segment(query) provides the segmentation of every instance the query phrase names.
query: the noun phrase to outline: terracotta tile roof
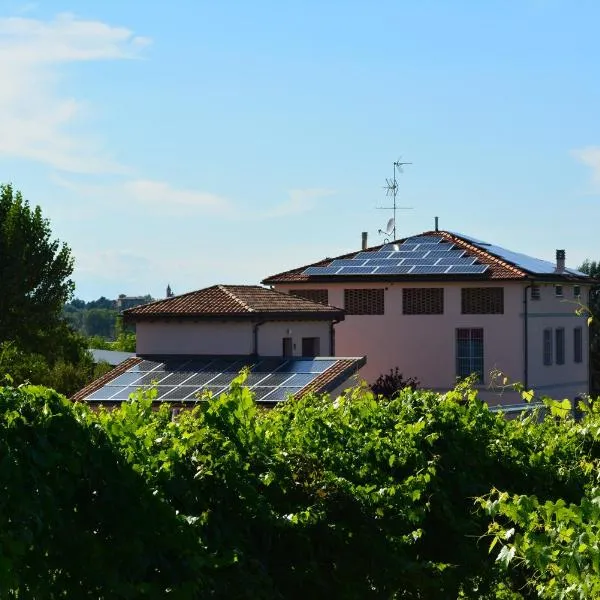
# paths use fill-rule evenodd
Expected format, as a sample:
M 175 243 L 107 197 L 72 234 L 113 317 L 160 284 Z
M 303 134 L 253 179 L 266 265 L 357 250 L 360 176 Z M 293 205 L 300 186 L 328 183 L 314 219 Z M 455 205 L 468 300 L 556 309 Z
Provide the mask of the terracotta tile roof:
M 125 320 L 135 322 L 140 320 L 170 317 L 177 318 L 248 318 L 252 319 L 263 317 L 272 319 L 281 316 L 305 319 L 343 319 L 343 310 L 321 304 L 256 285 L 216 285 L 211 287 L 142 305 L 123 311 Z
M 560 273 L 536 273 L 534 269 L 529 269 L 498 254 L 494 254 L 492 250 L 499 248 L 482 242 L 479 246 L 467 236 L 446 231 L 426 231 L 418 236 L 435 236 L 440 237 L 461 249 L 466 251 L 469 256 L 476 258 L 478 263 L 490 266 L 485 273 L 467 276 L 458 274 L 414 275 L 407 274 L 403 275 L 353 275 L 313 276 L 304 274 L 306 268 L 316 266 L 321 267 L 329 265 L 333 260 L 354 258 L 359 253 L 379 251 L 385 244 L 368 248 L 367 250 L 360 250 L 332 258 L 328 258 L 267 277 L 261 282 L 265 284 L 337 281 L 380 281 L 384 280 L 413 281 L 421 279 L 430 281 L 441 280 L 515 280 L 536 278 L 543 279 L 554 279 L 583 280 L 591 282 L 590 278 L 571 270 Z M 516 256 L 520 256 L 535 263 L 546 262 L 508 252 Z M 411 238 L 404 238 L 393 242 L 400 245 Z M 491 250 L 486 250 L 485 246 L 489 246 Z
M 142 361 L 142 359 L 138 357 L 133 357 L 124 361 L 114 368 L 86 386 L 71 396 L 71 400 L 76 401 L 82 400 L 128 370 L 128 369 Z
M 296 393 L 294 398 L 300 398 L 309 393 L 323 393 L 332 391 L 358 372 L 360 368 L 366 364 L 366 357 L 360 358 L 340 358 L 337 362 L 322 373 L 309 384 Z

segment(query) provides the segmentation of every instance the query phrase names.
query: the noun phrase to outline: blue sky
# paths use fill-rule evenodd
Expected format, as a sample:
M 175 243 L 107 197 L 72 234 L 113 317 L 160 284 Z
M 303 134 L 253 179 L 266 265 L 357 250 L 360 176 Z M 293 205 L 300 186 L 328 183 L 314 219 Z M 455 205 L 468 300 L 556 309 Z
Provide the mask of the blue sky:
M 398 205 L 414 207 L 398 214 L 398 237 L 430 230 L 437 214 L 441 226 L 552 261 L 555 248 L 566 248 L 568 265 L 575 266 L 587 257 L 599 260 L 600 140 L 600 79 L 598 75 L 600 2 L 555 0 L 421 1 L 187 1 L 130 0 L 17 2 L 0 0 L 0 182 L 12 182 L 34 204 L 41 204 L 56 236 L 70 245 L 76 260 L 76 295 L 87 300 L 121 293 L 163 295 L 168 282 L 177 294 L 217 283 L 257 283 L 267 275 L 360 247 L 360 231 L 368 231 L 370 244 L 384 241 L 377 233 L 391 215 L 375 208 L 389 202 L 382 187 L 399 157 L 412 163 L 399 178 Z

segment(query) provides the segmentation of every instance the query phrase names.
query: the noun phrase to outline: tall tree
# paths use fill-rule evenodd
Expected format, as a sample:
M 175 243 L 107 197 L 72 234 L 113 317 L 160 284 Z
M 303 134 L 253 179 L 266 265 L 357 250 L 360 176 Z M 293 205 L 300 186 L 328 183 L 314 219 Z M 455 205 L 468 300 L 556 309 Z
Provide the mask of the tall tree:
M 74 263 L 69 246 L 53 238 L 49 222 L 43 215 L 39 206 L 32 208 L 19 191 L 15 191 L 11 185 L 0 185 L 0 342 L 12 341 L 25 351 L 47 354 L 52 351 L 54 331 L 64 333 L 64 324 L 61 319 L 61 312 L 64 305 L 72 296 L 74 288 L 72 277 Z
M 588 307 L 592 316 L 589 334 L 590 338 L 590 393 L 594 396 L 600 395 L 600 285 L 596 285 L 591 288 L 588 303 Z M 578 269 L 587 274 L 598 281 L 600 281 L 600 262 L 586 259 Z

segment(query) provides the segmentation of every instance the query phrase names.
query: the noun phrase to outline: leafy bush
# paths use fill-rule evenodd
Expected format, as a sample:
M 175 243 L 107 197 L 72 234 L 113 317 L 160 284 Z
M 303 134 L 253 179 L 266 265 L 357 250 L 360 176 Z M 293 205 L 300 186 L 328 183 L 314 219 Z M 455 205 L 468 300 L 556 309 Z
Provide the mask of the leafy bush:
M 383 374 L 379 376 L 375 383 L 371 385 L 371 389 L 375 395 L 380 395 L 388 398 L 392 398 L 396 394 L 406 388 L 413 390 L 417 388 L 420 382 L 415 378 L 411 377 L 406 380 L 397 366 L 395 369 L 391 369 L 389 374 Z
M 170 406 L 152 407 L 153 391 L 141 393 L 113 411 L 71 404 L 52 391 L 34 387 L 0 389 L 0 597 L 183 598 L 289 599 L 300 598 L 526 598 L 543 592 L 526 586 L 530 578 L 542 578 L 537 562 L 507 545 L 499 561 L 485 534 L 500 536 L 502 545 L 512 542 L 508 529 L 528 526 L 496 502 L 496 488 L 508 499 L 536 496 L 534 508 L 578 506 L 591 495 L 598 466 L 600 419 L 596 411 L 588 412 L 579 424 L 567 418 L 537 416 L 509 421 L 489 411 L 466 384 L 444 395 L 406 388 L 392 399 L 375 397 L 365 386 L 337 399 L 311 396 L 266 411 L 258 407 L 239 379 L 228 394 L 200 401 L 194 409 L 174 415 Z M 567 538 L 548 538 L 549 555 Z M 506 553 L 514 556 L 507 569 Z M 595 512 L 584 518 L 595 523 Z

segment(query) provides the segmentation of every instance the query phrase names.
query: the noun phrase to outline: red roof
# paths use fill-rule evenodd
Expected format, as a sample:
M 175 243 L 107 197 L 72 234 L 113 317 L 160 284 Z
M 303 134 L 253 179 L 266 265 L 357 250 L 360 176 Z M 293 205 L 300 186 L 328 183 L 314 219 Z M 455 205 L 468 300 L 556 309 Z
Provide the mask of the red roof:
M 460 249 L 466 251 L 466 255 L 476 259 L 478 263 L 489 267 L 484 273 L 464 275 L 458 274 L 414 275 L 369 275 L 365 274 L 324 276 L 305 275 L 304 271 L 309 267 L 316 266 L 328 266 L 333 260 L 354 258 L 359 252 L 378 252 L 385 244 L 327 259 L 270 276 L 264 279 L 262 283 L 266 284 L 353 280 L 370 281 L 393 280 L 426 280 L 430 281 L 439 280 L 514 280 L 529 279 L 533 276 L 541 279 L 545 278 L 583 280 L 589 281 L 588 276 L 576 275 L 572 272 L 557 273 L 541 275 L 490 251 L 484 249 L 488 244 L 481 243 L 482 247 L 468 237 L 446 231 L 427 231 L 418 236 L 436 236 Z M 404 238 L 393 243 L 401 245 L 412 238 Z
M 123 312 L 125 319 L 132 322 L 160 318 L 190 318 L 197 319 L 226 317 L 240 319 L 268 318 L 273 319 L 279 317 L 302 319 L 319 319 L 342 320 L 344 315 L 341 309 L 321 304 L 256 285 L 215 285 L 208 288 L 134 307 Z

